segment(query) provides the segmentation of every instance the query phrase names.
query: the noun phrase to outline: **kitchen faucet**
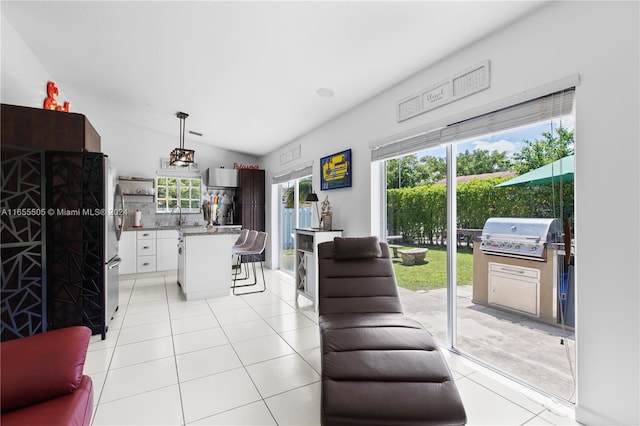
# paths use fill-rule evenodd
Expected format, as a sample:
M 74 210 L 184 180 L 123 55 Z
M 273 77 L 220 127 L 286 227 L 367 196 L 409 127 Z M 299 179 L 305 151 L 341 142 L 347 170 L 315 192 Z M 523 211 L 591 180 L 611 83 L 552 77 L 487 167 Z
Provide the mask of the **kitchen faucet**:
M 177 208 L 179 212 L 178 225 L 178 226 L 182 226 L 185 222 L 186 224 L 186 219 L 183 223 L 182 217 L 182 213 L 181 206 L 178 205 L 174 207 L 171 210 L 170 214 L 173 215 L 175 209 Z

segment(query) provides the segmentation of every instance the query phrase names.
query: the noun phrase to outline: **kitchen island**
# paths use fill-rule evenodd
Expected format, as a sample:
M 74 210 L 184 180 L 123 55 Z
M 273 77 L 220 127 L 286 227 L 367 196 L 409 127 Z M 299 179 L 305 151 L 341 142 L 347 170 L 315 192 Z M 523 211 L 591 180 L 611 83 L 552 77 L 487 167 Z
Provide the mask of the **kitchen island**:
M 211 228 L 202 227 L 184 228 L 179 229 L 178 256 L 178 282 L 187 300 L 195 300 L 229 295 L 232 282 L 232 247 L 240 233 L 240 226 L 215 226 Z

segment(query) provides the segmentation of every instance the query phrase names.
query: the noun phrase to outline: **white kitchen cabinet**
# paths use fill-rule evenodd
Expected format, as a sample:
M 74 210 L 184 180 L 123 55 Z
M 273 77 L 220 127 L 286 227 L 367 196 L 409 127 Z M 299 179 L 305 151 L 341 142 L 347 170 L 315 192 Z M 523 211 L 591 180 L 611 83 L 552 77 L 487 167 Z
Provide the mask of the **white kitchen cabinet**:
M 295 254 L 294 258 L 295 288 L 295 299 L 296 303 L 300 294 L 313 302 L 316 312 L 318 307 L 318 268 L 317 257 L 318 245 L 323 242 L 333 241 L 334 237 L 342 237 L 342 230 L 337 230 L 327 231 L 319 229 L 295 229 Z
M 120 244 L 119 255 L 122 260 L 119 271 L 122 274 L 143 273 L 170 270 L 176 270 L 178 266 L 178 230 L 146 230 L 128 231 L 123 232 L 119 244 Z
M 136 247 L 137 259 L 137 272 L 140 273 L 156 271 L 156 231 L 154 230 L 136 231 L 137 237 Z
M 178 266 L 178 230 L 157 230 L 156 251 L 156 268 L 158 271 L 171 270 L 176 270 Z
M 137 256 L 137 273 L 154 272 L 156 269 L 156 256 Z
M 138 272 L 137 271 L 136 236 L 136 232 L 122 232 L 119 242 L 119 255 L 122 260 L 119 266 L 119 274 L 130 274 Z
M 188 231 L 180 230 L 180 244 L 177 276 L 179 284 L 187 300 L 196 300 L 214 297 L 229 296 L 232 282 L 231 268 L 232 264 L 232 247 L 238 237 L 239 232 L 216 232 L 215 228 L 210 231 L 201 228 Z
M 179 233 L 178 242 L 178 260 L 177 273 L 178 283 L 181 287 L 183 292 L 186 294 L 187 289 L 186 288 L 186 255 L 184 237 L 183 235 Z

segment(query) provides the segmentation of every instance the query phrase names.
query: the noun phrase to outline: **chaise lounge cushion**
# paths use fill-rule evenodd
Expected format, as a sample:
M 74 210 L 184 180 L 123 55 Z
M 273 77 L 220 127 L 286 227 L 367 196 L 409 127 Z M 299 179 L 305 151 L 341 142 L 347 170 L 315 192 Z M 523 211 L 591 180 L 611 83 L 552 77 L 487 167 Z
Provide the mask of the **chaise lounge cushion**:
M 322 371 L 321 418 L 323 426 L 340 425 L 461 425 L 466 423 L 466 414 L 450 371 L 442 354 L 432 335 L 418 322 L 403 314 L 388 246 L 375 240 L 380 249 L 380 256 L 372 256 L 368 248 L 375 237 L 349 240 L 352 253 L 364 253 L 365 257 L 339 257 L 338 240 L 320 244 L 318 248 L 319 266 L 319 321 L 321 341 Z
M 381 257 L 382 253 L 377 237 L 350 238 L 336 237 L 334 238 L 335 248 L 335 259 L 363 259 Z

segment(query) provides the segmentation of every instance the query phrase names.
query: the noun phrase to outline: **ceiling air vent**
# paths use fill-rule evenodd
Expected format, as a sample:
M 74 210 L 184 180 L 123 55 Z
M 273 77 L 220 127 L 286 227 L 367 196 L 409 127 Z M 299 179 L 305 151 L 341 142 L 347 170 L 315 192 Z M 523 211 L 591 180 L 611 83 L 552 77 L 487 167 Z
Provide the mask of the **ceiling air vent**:
M 446 80 L 405 98 L 397 102 L 397 121 L 401 122 L 441 106 L 486 89 L 490 87 L 490 61 L 486 60 L 479 64 L 455 75 Z

